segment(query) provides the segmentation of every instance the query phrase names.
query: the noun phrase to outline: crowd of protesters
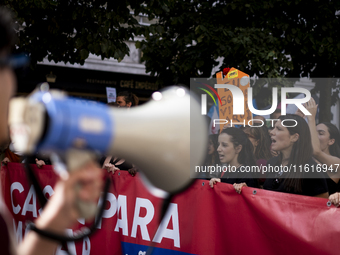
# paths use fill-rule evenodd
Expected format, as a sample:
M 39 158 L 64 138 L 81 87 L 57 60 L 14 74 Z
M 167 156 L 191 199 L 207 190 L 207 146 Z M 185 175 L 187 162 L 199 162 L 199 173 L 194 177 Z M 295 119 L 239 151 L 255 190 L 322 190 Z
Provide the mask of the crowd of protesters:
M 312 98 L 305 106 L 311 114 L 310 116 L 302 116 L 301 111 L 294 115 L 289 114 L 277 117 L 273 130 L 268 130 L 266 126 L 238 127 L 226 127 L 218 134 L 209 136 L 207 155 L 205 162 L 205 166 L 218 165 L 233 167 L 235 171 L 216 172 L 208 171 L 198 176 L 208 180 L 211 187 L 220 183 L 232 184 L 240 195 L 243 187 L 251 187 L 286 193 L 327 198 L 338 207 L 340 203 L 340 187 L 338 169 L 340 162 L 340 133 L 335 125 L 328 123 L 320 123 L 316 125 L 315 119 L 317 106 Z M 80 214 L 74 206 L 74 194 L 73 186 L 78 182 L 87 183 L 87 188 L 84 192 L 84 200 L 93 200 L 98 199 L 101 189 L 102 183 L 101 169 L 92 162 L 87 165 L 83 170 L 68 178 L 59 180 L 55 189 L 55 194 L 51 199 L 46 208 L 36 222 L 38 228 L 54 230 L 60 232 L 75 223 Z M 4 64 L 0 69 L 0 83 L 2 91 L 0 103 L 0 128 L 0 141 L 3 145 L 0 149 L 1 161 L 4 165 L 10 162 L 22 162 L 21 156 L 12 150 L 8 138 L 7 115 L 9 98 L 13 95 L 15 81 L 12 69 Z M 19 254 L 45 254 L 54 250 L 57 244 L 53 242 L 42 238 L 37 233 L 29 233 L 19 248 Z M 320 164 L 327 166 L 326 171 L 315 171 L 314 176 L 309 176 L 307 171 L 281 171 L 264 174 L 251 173 L 244 175 L 239 171 L 242 167 L 257 166 L 259 170 L 265 166 L 307 166 L 316 170 Z M 10 17 L 6 21 L 7 13 L 3 12 L 0 15 L 1 19 L 0 58 L 6 59 L 10 54 L 10 49 L 14 42 L 14 33 L 9 29 Z M 113 174 L 117 170 L 127 170 L 133 177 L 138 170 L 134 165 L 112 155 L 103 155 L 99 166 Z M 125 91 L 118 94 L 117 100 L 114 106 L 129 108 L 138 105 L 138 98 L 134 94 Z M 1 235 L 0 240 L 8 240 L 5 217 L 0 214 Z M 51 163 L 45 158 L 37 156 L 34 161 L 28 163 L 36 163 L 38 167 Z M 14 253 L 15 248 L 1 242 L 5 246 Z M 297 125 L 288 125 L 292 119 Z M 283 120 L 289 127 L 282 125 Z
M 339 173 L 340 155 L 340 133 L 337 127 L 330 123 L 323 123 L 315 124 L 317 105 L 313 98 L 303 106 L 312 114 L 305 116 L 299 111 L 295 114 L 276 116 L 275 126 L 270 130 L 264 125 L 240 127 L 224 127 L 218 136 L 218 140 L 213 149 L 208 144 L 208 155 L 206 159 L 210 159 L 213 152 L 218 154 L 219 162 L 208 160 L 206 166 L 210 164 L 219 164 L 223 166 L 234 167 L 234 171 L 228 171 L 226 167 L 225 171 L 215 172 L 205 177 L 212 188 L 219 182 L 225 182 L 233 185 L 236 192 L 241 193 L 243 187 L 249 186 L 274 191 L 302 195 L 328 198 L 334 205 L 339 206 L 340 202 L 340 177 Z M 257 171 L 252 172 L 238 171 L 242 167 L 250 166 L 258 166 Z M 261 167 L 268 169 L 278 167 L 276 171 L 261 171 Z

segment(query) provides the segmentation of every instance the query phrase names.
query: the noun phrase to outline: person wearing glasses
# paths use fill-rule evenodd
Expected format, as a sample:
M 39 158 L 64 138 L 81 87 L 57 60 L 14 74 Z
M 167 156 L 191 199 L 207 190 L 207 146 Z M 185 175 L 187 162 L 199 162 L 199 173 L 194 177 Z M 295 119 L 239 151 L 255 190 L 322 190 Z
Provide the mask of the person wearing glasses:
M 40 215 L 35 221 L 35 227 L 41 230 L 47 230 L 59 234 L 63 234 L 65 230 L 72 227 L 80 217 L 80 213 L 76 205 L 76 200 L 80 199 L 84 201 L 93 202 L 97 201 L 102 190 L 103 182 L 102 170 L 93 162 L 89 162 L 78 170 L 72 173 L 61 176 L 54 187 L 54 194 L 49 201 Z M 11 55 L 10 51 L 14 45 L 16 36 L 13 27 L 13 20 L 9 11 L 0 6 L 0 105 L 0 145 L 8 140 L 8 126 L 7 122 L 8 114 L 8 106 L 10 98 L 14 95 L 16 88 L 16 81 L 13 68 L 25 62 Z M 14 234 L 10 232 L 13 228 L 13 223 L 3 202 L 0 193 L 0 240 L 1 254 L 38 255 L 54 254 L 59 243 L 42 236 L 33 231 L 29 231 L 22 242 L 18 245 L 14 244 Z M 75 186 L 80 187 L 79 193 L 75 191 Z

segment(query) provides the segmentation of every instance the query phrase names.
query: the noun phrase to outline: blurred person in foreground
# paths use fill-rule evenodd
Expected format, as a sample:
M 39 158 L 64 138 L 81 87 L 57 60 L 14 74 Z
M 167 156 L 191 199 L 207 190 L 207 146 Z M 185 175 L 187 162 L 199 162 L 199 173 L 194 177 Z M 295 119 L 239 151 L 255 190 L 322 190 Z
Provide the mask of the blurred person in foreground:
M 80 199 L 84 201 L 97 201 L 101 192 L 103 184 L 102 171 L 94 162 L 89 162 L 79 170 L 69 174 L 60 177 L 54 188 L 55 193 L 50 199 L 42 213 L 35 221 L 36 227 L 44 230 L 48 230 L 56 233 L 63 234 L 66 228 L 72 227 L 80 216 L 80 214 L 76 206 L 76 200 Z M 10 57 L 11 59 L 10 51 L 15 42 L 15 35 L 11 13 L 0 6 L 0 110 L 0 145 L 8 140 L 8 128 L 7 124 L 9 99 L 13 96 L 16 89 L 16 79 L 11 64 Z M 26 235 L 22 243 L 18 245 L 14 244 L 14 240 L 11 230 L 12 222 L 0 195 L 0 246 L 2 255 L 13 254 L 31 254 L 40 255 L 53 254 L 58 246 L 58 243 L 39 235 L 35 232 L 31 231 Z M 80 189 L 77 193 L 74 188 L 77 185 L 82 184 Z

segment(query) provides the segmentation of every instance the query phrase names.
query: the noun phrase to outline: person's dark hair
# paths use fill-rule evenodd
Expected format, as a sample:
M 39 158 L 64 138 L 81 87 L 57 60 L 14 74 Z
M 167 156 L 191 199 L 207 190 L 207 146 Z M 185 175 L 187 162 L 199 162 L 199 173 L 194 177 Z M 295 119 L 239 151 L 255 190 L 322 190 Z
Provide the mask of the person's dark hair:
M 334 139 L 336 141 L 330 146 L 329 147 L 329 151 L 332 156 L 335 156 L 340 158 L 340 133 L 337 127 L 331 123 L 327 122 L 319 123 L 320 124 L 324 124 L 327 128 L 330 135 L 330 139 Z
M 12 14 L 7 8 L 1 7 L 0 8 L 0 54 L 4 53 L 2 52 L 9 53 L 16 40 L 16 34 L 13 27 L 14 27 L 13 19 Z
M 110 102 L 105 105 L 109 106 L 117 106 L 117 103 L 115 102 Z
M 270 119 L 273 119 L 274 118 L 274 114 L 277 113 L 281 113 L 281 108 L 277 108 L 274 112 L 270 114 Z
M 234 127 L 230 127 L 222 130 L 221 134 L 225 133 L 226 134 L 230 136 L 231 136 L 231 141 L 233 144 L 234 148 L 238 146 L 238 145 L 242 145 L 242 149 L 238 155 L 238 161 L 239 163 L 244 165 L 255 166 L 256 164 L 253 151 L 253 146 L 247 136 L 243 131 L 239 129 Z
M 257 141 L 258 139 L 258 144 L 255 149 L 254 155 L 256 160 L 260 159 L 264 159 L 269 160 L 272 156 L 270 148 L 271 146 L 271 139 L 268 130 L 268 128 L 264 125 L 262 126 L 251 127 L 247 126 L 242 129 L 244 131 L 248 131 Z
M 208 154 L 205 161 L 205 165 L 208 166 L 209 166 L 221 163 L 220 162 L 219 159 L 218 151 L 217 153 L 218 143 L 218 134 L 211 134 L 213 135 L 209 135 L 208 140 L 211 140 L 214 148 L 215 150 L 213 154 L 209 155 Z
M 128 91 L 123 91 L 118 93 L 117 97 L 119 96 L 123 96 L 126 103 L 130 103 L 131 101 L 132 105 L 130 106 L 134 106 L 138 105 L 139 101 L 138 97 L 134 94 Z
M 308 124 L 306 122 L 303 118 L 297 115 L 293 114 L 289 114 L 285 115 L 281 115 L 279 118 L 285 126 L 292 126 L 287 128 L 290 134 L 291 135 L 298 134 L 299 136 L 298 140 L 293 144 L 292 150 L 289 158 L 288 165 L 294 165 L 298 166 L 308 164 L 312 157 L 313 153 L 312 145 L 311 140 L 311 135 Z M 302 171 L 293 172 L 295 171 L 291 171 L 287 173 L 287 177 L 284 181 L 284 185 L 287 191 L 291 191 L 297 193 L 302 193 Z M 280 154 L 279 157 L 280 165 L 282 162 L 282 154 Z M 296 122 L 288 120 L 290 119 L 296 120 Z M 297 124 L 294 128 L 293 126 L 297 123 Z

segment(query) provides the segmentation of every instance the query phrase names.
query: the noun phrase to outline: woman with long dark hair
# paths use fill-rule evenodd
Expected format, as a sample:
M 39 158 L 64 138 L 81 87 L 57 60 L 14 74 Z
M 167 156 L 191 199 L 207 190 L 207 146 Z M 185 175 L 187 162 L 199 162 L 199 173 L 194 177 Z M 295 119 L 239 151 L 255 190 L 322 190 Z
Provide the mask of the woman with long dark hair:
M 243 128 L 241 128 L 245 133 L 248 137 L 252 144 L 254 148 L 254 156 L 256 161 L 256 165 L 259 167 L 260 173 L 258 173 L 258 180 L 260 187 L 263 186 L 266 176 L 266 174 L 263 174 L 262 170 L 262 166 L 266 166 L 269 159 L 272 158 L 271 149 L 271 140 L 268 129 L 265 125 L 261 126 L 247 126 Z
M 339 166 L 340 162 L 340 135 L 339 131 L 336 126 L 328 122 L 320 123 L 316 126 L 315 119 L 317 109 L 317 105 L 312 97 L 309 102 L 306 103 L 306 109 L 312 114 L 307 116 L 309 128 L 311 133 L 312 139 L 313 156 L 322 164 L 325 164 L 327 167 L 327 176 L 328 174 L 327 182 L 331 201 L 339 205 L 339 193 L 335 193 L 340 191 L 340 182 L 339 184 L 340 177 L 337 170 Z
M 311 176 L 312 168 L 316 169 L 316 163 L 312 158 L 313 152 L 310 132 L 306 122 L 301 116 L 289 114 L 287 115 L 281 115 L 275 125 L 273 130 L 271 131 L 272 149 L 281 153 L 279 155 L 269 160 L 267 165 L 268 169 L 276 169 L 276 171 L 271 171 L 268 175 L 268 177 L 264 183 L 263 188 L 269 190 L 295 194 L 328 198 L 328 189 L 326 180 L 323 174 L 315 171 Z M 237 191 L 240 193 L 242 187 Z M 308 168 L 310 171 L 306 171 Z
M 235 186 L 243 183 L 248 186 L 257 187 L 257 182 L 250 173 L 241 173 L 240 171 L 241 167 L 252 166 L 256 165 L 253 150 L 253 146 L 247 136 L 243 131 L 239 129 L 234 127 L 223 129 L 221 133 L 218 138 L 218 145 L 217 151 L 219 155 L 220 163 L 229 165 L 224 169 L 233 169 L 233 171 L 225 171 L 221 177 L 222 178 L 212 178 L 209 183 L 212 188 L 218 182 L 222 182 L 232 184 Z
M 206 172 L 202 173 L 200 177 L 204 179 L 210 179 L 214 177 L 220 177 L 221 173 L 217 172 L 218 171 L 212 172 L 211 169 L 215 168 L 215 166 L 220 164 L 219 156 L 217 151 L 218 145 L 218 134 L 213 134 L 209 135 L 208 140 L 207 155 L 204 163 L 205 171 Z
M 271 139 L 268 132 L 268 128 L 265 125 L 261 126 L 252 126 L 254 127 L 247 126 L 241 129 L 246 133 L 254 148 L 254 156 L 256 161 L 263 159 L 267 161 L 268 160 L 272 157 L 270 149 L 271 143 Z

